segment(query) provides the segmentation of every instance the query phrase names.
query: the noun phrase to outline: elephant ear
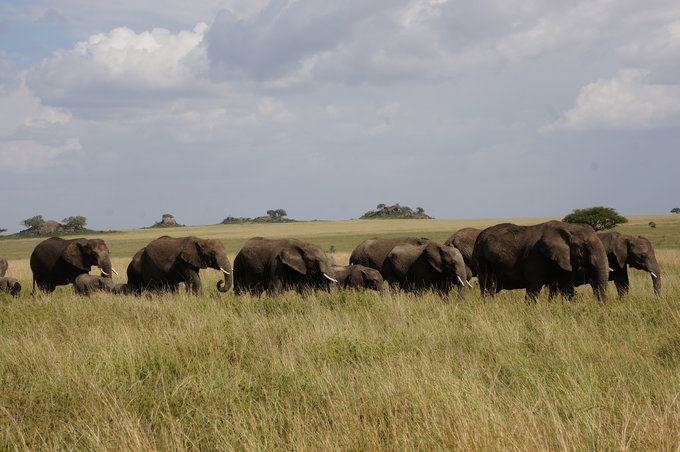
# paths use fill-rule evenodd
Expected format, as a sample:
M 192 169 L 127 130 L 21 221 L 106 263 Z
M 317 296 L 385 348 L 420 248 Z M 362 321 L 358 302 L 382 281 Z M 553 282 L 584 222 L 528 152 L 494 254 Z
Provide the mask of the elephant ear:
M 307 269 L 306 265 L 304 261 L 303 254 L 298 248 L 294 247 L 286 247 L 281 250 L 280 257 L 281 262 L 286 265 L 292 268 L 303 275 L 307 275 Z
M 571 264 L 570 252 L 570 248 L 567 242 L 563 238 L 557 237 L 544 238 L 539 241 L 537 245 L 540 252 L 549 259 L 557 264 L 563 270 L 572 272 L 573 268 Z
M 424 249 L 425 258 L 430 265 L 436 272 L 441 273 L 442 271 L 442 260 L 441 251 L 436 249 L 432 249 L 428 247 Z
M 208 267 L 203 257 L 204 255 L 201 248 L 201 244 L 193 240 L 189 240 L 184 246 L 181 251 L 180 256 L 184 261 L 195 267 L 204 269 Z
M 628 255 L 629 247 L 630 243 L 629 240 L 621 235 L 617 239 L 613 240 L 612 247 L 612 252 L 614 255 L 619 268 L 624 268 L 626 264 Z
M 86 263 L 85 256 L 86 251 L 82 243 L 74 241 L 67 245 L 62 255 L 63 259 L 70 264 L 84 271 L 89 271 L 91 266 Z

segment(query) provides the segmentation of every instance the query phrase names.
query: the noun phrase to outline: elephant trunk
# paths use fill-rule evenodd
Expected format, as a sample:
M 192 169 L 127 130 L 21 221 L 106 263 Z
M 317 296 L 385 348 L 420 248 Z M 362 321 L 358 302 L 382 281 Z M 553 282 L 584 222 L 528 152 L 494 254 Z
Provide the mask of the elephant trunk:
M 596 278 L 592 285 L 593 289 L 598 301 L 606 301 L 606 296 L 609 278 L 609 267 L 607 261 L 603 265 L 599 265 L 596 269 Z
M 230 288 L 232 284 L 233 277 L 230 271 L 224 269 L 224 267 L 219 268 L 223 273 L 223 275 L 224 279 L 217 282 L 217 290 L 222 293 L 227 292 Z
M 652 279 L 653 289 L 656 295 L 660 295 L 661 291 L 661 273 L 657 263 L 650 271 L 650 274 Z
M 100 269 L 103 275 L 110 278 L 112 277 L 113 273 L 112 265 L 109 256 L 107 255 L 100 259 L 97 263 L 97 265 Z

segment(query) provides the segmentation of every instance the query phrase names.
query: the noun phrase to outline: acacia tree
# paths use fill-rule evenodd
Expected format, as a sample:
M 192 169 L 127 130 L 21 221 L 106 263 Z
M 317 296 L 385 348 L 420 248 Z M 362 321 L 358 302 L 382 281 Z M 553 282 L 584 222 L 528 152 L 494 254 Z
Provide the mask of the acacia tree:
M 624 217 L 619 215 L 615 209 L 601 206 L 581 209 L 576 209 L 570 214 L 564 217 L 562 221 L 569 223 L 583 223 L 588 224 L 598 231 L 615 228 L 618 224 L 626 223 L 629 221 Z
M 670 212 L 676 214 L 680 214 L 680 207 L 672 208 Z
M 66 230 L 67 229 L 75 231 L 79 231 L 85 228 L 86 224 L 86 217 L 82 216 L 71 216 L 62 220 L 62 224 Z
M 39 229 L 44 223 L 45 222 L 42 216 L 43 215 L 36 215 L 36 216 L 26 219 L 21 222 L 21 224 L 29 229 Z
M 287 212 L 283 209 L 278 209 L 274 210 L 269 210 L 265 213 L 272 218 L 282 218 L 286 216 L 287 216 Z

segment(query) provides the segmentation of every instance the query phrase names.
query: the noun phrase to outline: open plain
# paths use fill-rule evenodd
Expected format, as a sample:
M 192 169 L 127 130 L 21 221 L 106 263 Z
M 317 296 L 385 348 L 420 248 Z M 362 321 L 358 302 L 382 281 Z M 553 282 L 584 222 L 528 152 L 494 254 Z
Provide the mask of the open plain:
M 589 287 L 579 287 L 574 301 L 548 300 L 544 292 L 536 304 L 526 304 L 523 291 L 502 292 L 493 300 L 481 300 L 476 283 L 464 300 L 443 300 L 433 294 L 421 296 L 338 291 L 305 298 L 293 293 L 261 298 L 216 293 L 217 270 L 202 270 L 205 296 L 197 297 L 182 293 L 140 297 L 100 294 L 87 298 L 74 295 L 70 286 L 59 287 L 54 293 L 31 296 L 30 252 L 41 239 L 0 239 L 0 255 L 9 259 L 8 275 L 20 279 L 24 289 L 18 298 L 0 293 L 0 448 L 14 450 L 311 450 L 680 450 L 680 262 L 680 215 L 633 216 L 616 231 L 646 236 L 653 242 L 662 271 L 662 297 L 654 296 L 649 275 L 631 269 L 631 292 L 620 300 L 610 282 L 608 302 L 598 304 Z M 333 250 L 338 263 L 346 263 L 351 250 L 366 237 L 413 235 L 443 241 L 459 227 L 484 227 L 506 221 L 531 225 L 549 218 L 466 220 L 360 220 L 202 226 L 110 232 L 96 235 L 107 242 L 120 283 L 125 281 L 125 267 L 134 253 L 158 235 L 193 236 L 222 239 L 231 260 L 249 237 L 296 237 Z

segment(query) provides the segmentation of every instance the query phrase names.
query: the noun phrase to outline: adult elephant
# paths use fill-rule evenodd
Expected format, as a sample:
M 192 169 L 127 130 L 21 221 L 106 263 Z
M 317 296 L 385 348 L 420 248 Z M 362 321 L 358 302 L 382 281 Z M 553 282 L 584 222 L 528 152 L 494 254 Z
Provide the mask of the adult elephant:
M 292 238 L 273 240 L 256 237 L 247 241 L 234 259 L 234 290 L 236 294 L 251 293 L 259 296 L 265 291 L 272 295 L 288 289 L 296 290 L 301 293 L 307 293 L 314 289 L 330 290 L 331 284 L 338 282 L 333 276 L 332 266 L 329 258 L 319 246 Z
M 224 279 L 217 282 L 217 288 L 219 292 L 227 292 L 231 286 L 232 282 L 231 266 L 224 247 L 221 241 L 213 239 L 207 239 L 191 236 L 178 238 L 167 236 L 163 236 L 152 241 L 136 253 L 127 269 L 128 281 L 126 287 L 126 292 L 138 294 L 145 290 L 156 291 L 178 291 L 180 283 L 184 283 L 187 291 L 199 295 L 202 291 L 202 286 L 199 274 L 200 269 L 211 268 L 221 271 Z
M 629 289 L 628 266 L 649 272 L 651 276 L 653 288 L 656 295 L 660 295 L 661 287 L 661 273 L 652 244 L 647 238 L 641 236 L 635 237 L 628 234 L 613 232 L 597 233 L 606 250 L 610 269 L 609 280 L 613 280 L 617 289 L 619 296 L 625 295 Z
M 396 287 L 409 291 L 418 292 L 426 290 L 433 290 L 446 297 L 453 287 L 457 287 L 459 296 L 463 295 L 465 286 L 466 266 L 460 251 L 452 246 L 444 245 L 428 240 L 425 244 L 420 245 L 407 243 L 395 246 L 388 254 L 384 260 L 382 272 L 385 278 L 392 287 Z
M 79 238 L 67 240 L 57 237 L 52 237 L 38 244 L 33 251 L 30 257 L 30 265 L 33 275 L 33 291 L 37 285 L 40 290 L 51 292 L 59 285 L 64 285 L 72 283 L 78 275 L 89 272 L 92 266 L 97 266 L 105 276 L 111 277 L 113 270 L 109 255 L 109 250 L 105 242 L 100 239 L 91 239 Z
M 8 262 L 4 257 L 0 257 L 0 277 L 6 276 L 5 275 L 8 268 Z
M 477 271 L 476 266 L 472 258 L 473 251 L 475 242 L 481 231 L 481 229 L 473 228 L 462 228 L 454 233 L 443 245 L 453 246 L 460 251 L 461 254 L 466 265 L 467 280 L 477 276 Z
M 477 264 L 478 276 L 482 295 L 492 295 L 501 290 L 526 288 L 526 299 L 535 300 L 544 285 L 551 286 L 551 296 L 558 292 L 570 299 L 574 294 L 574 287 L 586 283 L 591 285 L 597 298 L 603 302 L 606 298 L 608 271 L 608 261 L 604 246 L 593 229 L 587 225 L 551 221 L 546 223 L 530 226 L 520 226 L 508 223 L 499 224 L 483 230 L 478 236 L 473 251 L 473 261 Z
M 378 270 L 382 273 L 384 261 L 388 254 L 395 246 L 407 244 L 416 245 L 423 245 L 431 241 L 425 238 L 407 237 L 398 237 L 396 238 L 375 238 L 367 239 L 356 247 L 350 255 L 349 262 L 352 265 L 361 265 Z

